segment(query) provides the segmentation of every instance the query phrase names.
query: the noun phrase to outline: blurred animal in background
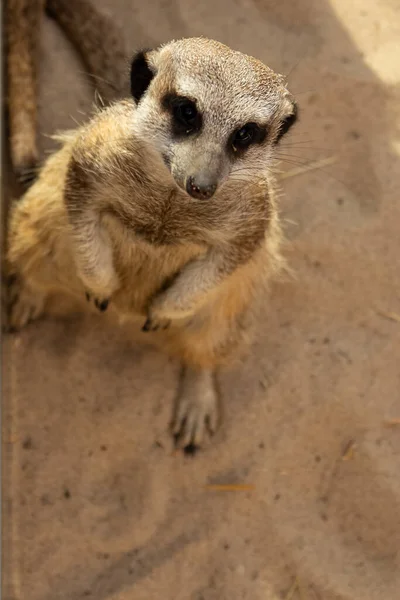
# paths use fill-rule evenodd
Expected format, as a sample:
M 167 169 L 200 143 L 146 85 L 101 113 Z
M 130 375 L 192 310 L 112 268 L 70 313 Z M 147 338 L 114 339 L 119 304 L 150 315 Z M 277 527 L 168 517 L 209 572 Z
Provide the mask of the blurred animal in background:
M 26 187 L 35 179 L 39 161 L 39 154 L 37 142 L 38 82 L 40 40 L 42 20 L 45 12 L 58 23 L 79 54 L 96 90 L 105 104 L 120 96 L 128 79 L 129 68 L 121 32 L 111 19 L 98 11 L 96 7 L 86 0 L 7 0 L 5 4 L 5 53 L 6 59 L 5 80 L 11 161 L 15 174 L 21 183 Z

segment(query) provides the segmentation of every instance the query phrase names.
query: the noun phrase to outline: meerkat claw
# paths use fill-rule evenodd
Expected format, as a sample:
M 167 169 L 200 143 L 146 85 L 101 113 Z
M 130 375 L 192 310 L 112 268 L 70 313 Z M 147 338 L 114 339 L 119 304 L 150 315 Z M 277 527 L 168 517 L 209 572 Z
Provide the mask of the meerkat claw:
M 102 299 L 94 298 L 94 304 L 97 309 L 101 312 L 103 312 L 107 310 L 109 303 L 109 299 L 108 298 Z M 92 298 L 92 294 L 86 290 L 85 294 L 87 302 L 91 302 Z
M 187 453 L 190 447 L 198 448 L 202 446 L 207 436 L 212 436 L 217 431 L 220 419 L 220 413 L 217 393 L 212 381 L 212 375 L 206 372 L 195 374 L 197 373 L 189 373 L 183 381 L 183 387 L 179 396 L 171 425 L 172 432 L 175 442 L 176 447 L 182 449 Z
M 105 312 L 103 311 L 107 310 L 109 304 L 109 300 L 107 299 L 100 300 L 96 298 L 94 301 L 96 308 L 101 312 Z
M 160 329 L 165 330 L 169 327 L 171 322 L 168 320 L 160 321 L 154 320 L 149 317 L 148 317 L 142 328 L 142 332 L 156 331 Z

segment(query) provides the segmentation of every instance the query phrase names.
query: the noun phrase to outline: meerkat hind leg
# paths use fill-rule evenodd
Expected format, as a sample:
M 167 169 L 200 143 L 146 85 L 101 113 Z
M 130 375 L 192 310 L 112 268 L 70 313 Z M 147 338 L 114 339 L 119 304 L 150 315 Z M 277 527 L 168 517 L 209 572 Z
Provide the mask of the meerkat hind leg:
M 174 417 L 172 424 L 172 432 L 176 438 L 178 447 L 183 448 L 191 446 L 197 447 L 201 445 L 207 432 L 213 434 L 217 429 L 219 422 L 219 405 L 217 392 L 215 384 L 215 375 L 213 371 L 208 369 L 203 369 L 197 370 L 187 366 L 183 370 L 180 384 L 180 388 L 176 404 Z

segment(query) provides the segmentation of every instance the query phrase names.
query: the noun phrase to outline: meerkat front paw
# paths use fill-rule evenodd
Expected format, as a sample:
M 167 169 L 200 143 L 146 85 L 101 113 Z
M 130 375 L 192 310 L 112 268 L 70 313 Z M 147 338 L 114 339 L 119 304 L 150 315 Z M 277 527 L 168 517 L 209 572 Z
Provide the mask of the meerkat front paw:
M 144 327 L 144 331 L 151 331 L 155 329 L 166 328 L 174 321 L 182 321 L 192 317 L 195 312 L 192 307 L 187 307 L 176 301 L 167 293 L 163 293 L 156 297 L 151 304 L 149 308 L 147 320 Z
M 89 303 L 93 299 L 95 307 L 101 312 L 102 312 L 106 311 L 109 305 L 110 299 L 108 298 L 98 298 L 94 296 L 89 292 L 86 291 L 86 299 Z
M 3 331 L 12 332 L 20 330 L 30 322 L 40 317 L 43 313 L 46 298 L 44 294 L 28 285 L 23 279 L 18 276 L 10 276 L 6 284 L 5 297 L 5 321 L 2 325 Z
M 182 385 L 178 398 L 172 425 L 172 432 L 175 438 L 177 447 L 192 450 L 202 445 L 205 439 L 207 433 L 213 435 L 216 431 L 218 427 L 220 419 L 218 395 L 213 382 L 212 375 L 209 371 L 200 372 L 186 371 L 183 376 Z
M 164 330 L 168 329 L 171 324 L 171 321 L 167 319 L 157 319 L 149 317 L 148 317 L 144 324 L 142 328 L 142 331 L 146 332 L 153 331 Z
M 119 287 L 119 282 L 116 276 L 114 276 L 108 279 L 104 278 L 99 279 L 99 281 L 92 281 L 85 279 L 82 277 L 80 278 L 85 290 L 85 296 L 88 303 L 93 303 L 96 309 L 100 312 L 105 312 L 110 304 L 112 296 Z

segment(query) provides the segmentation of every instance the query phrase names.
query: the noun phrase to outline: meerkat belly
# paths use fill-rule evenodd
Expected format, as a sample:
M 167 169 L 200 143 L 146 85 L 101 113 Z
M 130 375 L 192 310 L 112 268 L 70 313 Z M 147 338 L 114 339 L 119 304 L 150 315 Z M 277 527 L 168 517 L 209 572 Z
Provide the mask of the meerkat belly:
M 113 240 L 115 267 L 122 286 L 113 294 L 113 304 L 119 312 L 145 315 L 151 298 L 159 291 L 167 286 L 188 262 L 204 254 L 206 249 L 194 244 L 185 243 L 170 245 L 153 245 L 142 240 L 131 233 L 122 240 L 120 235 Z

